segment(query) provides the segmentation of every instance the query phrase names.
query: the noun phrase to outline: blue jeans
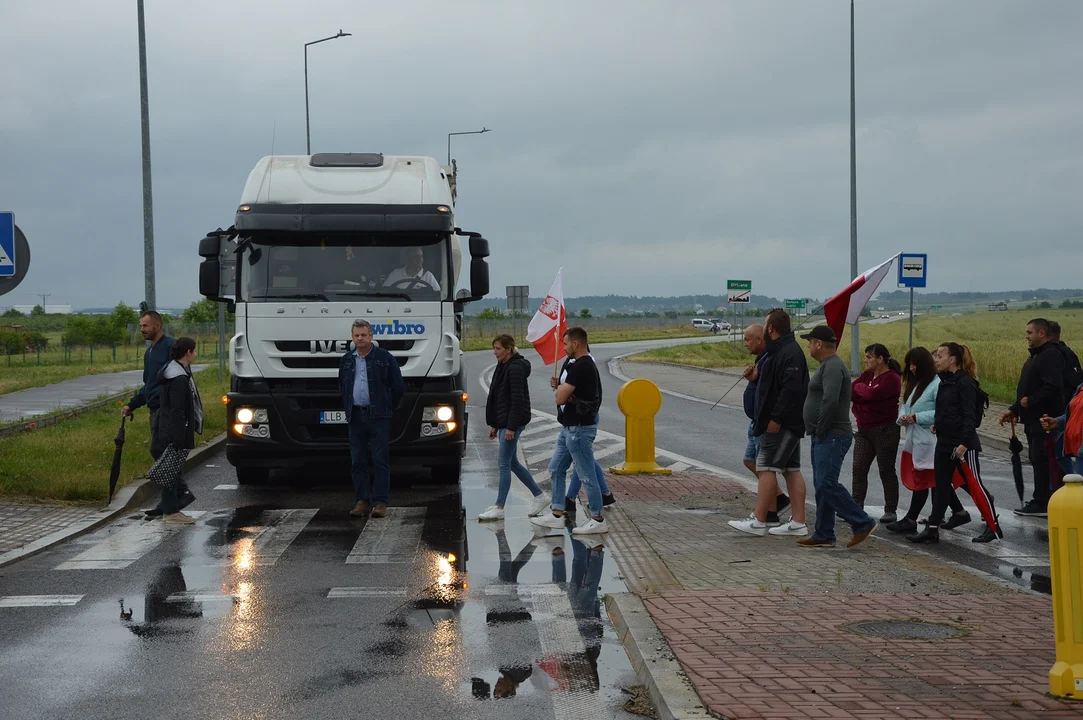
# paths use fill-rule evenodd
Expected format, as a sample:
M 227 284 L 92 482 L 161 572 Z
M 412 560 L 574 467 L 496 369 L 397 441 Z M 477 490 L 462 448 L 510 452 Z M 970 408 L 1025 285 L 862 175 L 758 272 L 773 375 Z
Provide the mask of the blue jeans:
M 498 451 L 498 494 L 496 505 L 504 508 L 511 486 L 511 477 L 512 471 L 535 497 L 541 496 L 542 491 L 533 478 L 531 474 L 519 461 L 517 455 L 517 448 L 518 440 L 523 428 L 517 428 L 515 432 L 515 438 L 510 441 L 506 440 L 505 435 L 506 429 L 497 429 Z
M 567 473 L 573 462 L 579 467 L 592 468 L 597 464 L 593 454 L 593 446 L 597 433 L 597 425 L 565 426 L 558 437 L 556 448 L 549 464 L 549 469 L 552 485 L 552 508 L 563 512 L 565 508 Z M 593 473 L 584 473 L 581 478 L 587 494 L 589 508 L 592 516 L 600 518 L 603 514 L 602 493 L 596 477 Z
M 570 481 L 567 490 L 567 497 L 573 499 L 577 497 L 582 486 L 582 482 L 578 473 L 578 465 L 573 467 Z M 594 472 L 602 494 L 609 495 L 610 491 L 603 469 L 597 461 L 595 461 Z
M 851 526 L 855 534 L 867 531 L 875 526 L 875 522 L 856 502 L 850 493 L 839 481 L 843 460 L 853 441 L 852 435 L 839 436 L 829 433 L 823 441 L 813 435 L 811 442 L 812 463 L 816 505 L 816 515 L 815 530 L 811 538 L 826 542 L 835 542 L 835 522 L 836 514 Z
M 390 468 L 389 450 L 390 418 L 372 418 L 368 412 L 361 412 L 355 408 L 348 426 L 352 466 L 351 473 L 357 501 L 365 500 L 374 505 L 389 503 Z M 374 481 L 370 477 L 369 466 L 371 460 L 374 471 Z

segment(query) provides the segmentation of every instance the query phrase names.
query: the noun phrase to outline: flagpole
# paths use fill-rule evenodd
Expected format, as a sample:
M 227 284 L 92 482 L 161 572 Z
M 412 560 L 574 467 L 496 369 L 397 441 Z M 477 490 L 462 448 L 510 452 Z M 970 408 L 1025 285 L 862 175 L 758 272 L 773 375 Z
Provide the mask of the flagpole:
M 856 182 L 856 156 L 855 65 L 854 0 L 851 0 L 850 55 L 850 181 L 851 219 L 851 279 L 856 279 L 858 275 L 857 240 L 857 205 Z M 859 325 L 860 317 L 858 317 L 852 326 L 851 349 L 851 375 L 855 376 L 859 374 L 862 354 L 859 345 Z

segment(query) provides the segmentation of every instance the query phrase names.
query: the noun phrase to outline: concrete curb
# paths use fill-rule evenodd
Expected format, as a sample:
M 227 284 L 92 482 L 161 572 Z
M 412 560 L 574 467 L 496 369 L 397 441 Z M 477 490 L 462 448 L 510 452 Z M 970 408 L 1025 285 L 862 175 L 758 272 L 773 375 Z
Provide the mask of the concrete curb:
M 147 479 L 134 481 L 118 490 L 111 503 L 100 511 L 66 528 L 59 530 L 22 547 L 14 549 L 0 555 L 0 568 L 43 552 L 71 539 L 86 534 L 147 503 L 157 494 L 159 488 Z M 225 443 L 227 433 L 223 433 L 191 452 L 184 466 L 185 471 L 189 471 L 211 456 L 219 452 Z
M 615 629 L 623 644 L 638 678 L 646 687 L 661 720 L 696 720 L 716 717 L 707 710 L 639 597 L 628 592 L 606 595 L 605 602 L 607 611 Z

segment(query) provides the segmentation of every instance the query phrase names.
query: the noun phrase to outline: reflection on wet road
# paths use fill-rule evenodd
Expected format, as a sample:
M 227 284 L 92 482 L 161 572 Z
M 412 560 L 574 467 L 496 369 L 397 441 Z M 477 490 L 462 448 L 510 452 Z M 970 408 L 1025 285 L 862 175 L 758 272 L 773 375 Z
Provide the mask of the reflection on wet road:
M 620 708 L 636 678 L 602 608 L 601 594 L 625 590 L 602 539 L 574 540 L 569 531 L 539 537 L 526 518 L 527 497 L 512 493 L 505 522 L 481 526 L 472 518 L 495 497 L 495 444 L 478 438 L 469 447 L 461 486 L 404 485 L 393 492 L 391 513 L 383 520 L 351 519 L 352 494 L 346 480 L 306 487 L 302 476 L 276 478 L 270 486 L 231 488 L 232 470 L 220 456 L 188 478 L 198 499 L 191 509 L 199 521 L 191 527 L 171 527 L 132 516 L 0 572 L 0 674 L 4 679 L 0 717 L 87 718 L 220 717 L 224 718 L 371 717 L 629 718 Z

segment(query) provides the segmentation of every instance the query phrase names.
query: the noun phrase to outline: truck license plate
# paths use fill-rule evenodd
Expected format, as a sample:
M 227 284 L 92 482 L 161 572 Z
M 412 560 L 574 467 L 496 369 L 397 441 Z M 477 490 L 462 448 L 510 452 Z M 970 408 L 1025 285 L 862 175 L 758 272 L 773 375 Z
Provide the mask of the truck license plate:
M 337 411 L 321 411 L 320 416 L 320 424 L 345 424 L 347 421 L 345 410 L 339 410 Z

